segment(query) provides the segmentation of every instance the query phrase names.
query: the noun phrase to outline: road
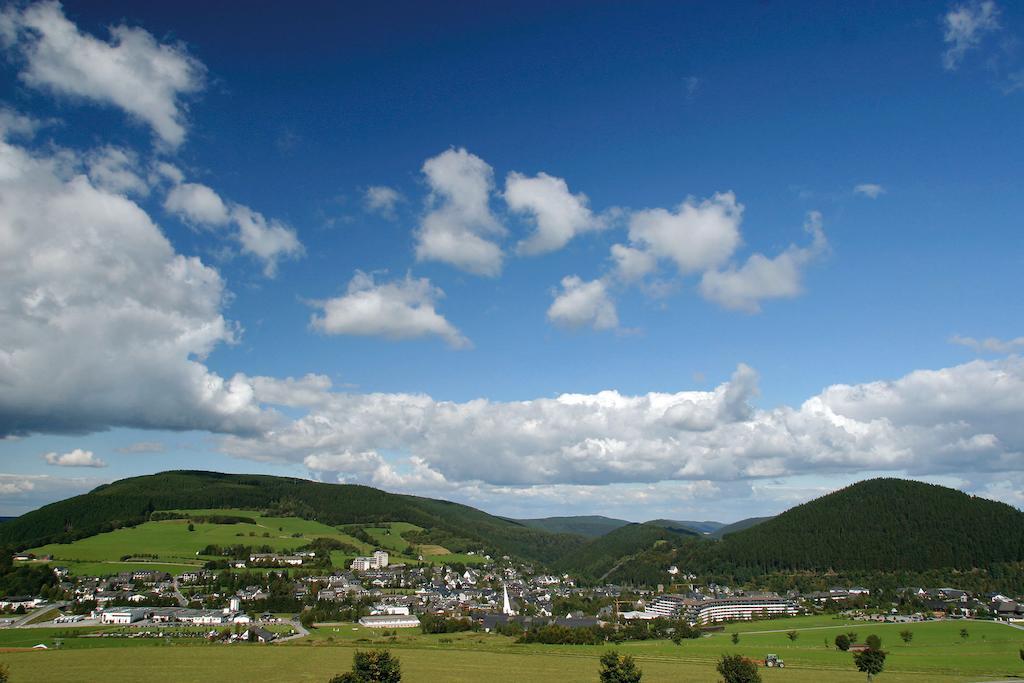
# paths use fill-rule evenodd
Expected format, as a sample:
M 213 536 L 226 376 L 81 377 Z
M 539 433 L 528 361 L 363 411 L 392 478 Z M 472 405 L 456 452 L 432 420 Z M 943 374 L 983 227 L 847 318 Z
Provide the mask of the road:
M 173 580 L 174 596 L 178 601 L 180 607 L 187 607 L 189 603 L 188 599 L 181 593 L 178 582 L 178 578 L 176 576 L 172 578 L 172 582 Z
M 283 642 L 301 638 L 309 635 L 309 631 L 304 627 L 298 619 L 292 619 L 287 622 L 298 632 L 290 636 L 278 638 L 275 642 Z

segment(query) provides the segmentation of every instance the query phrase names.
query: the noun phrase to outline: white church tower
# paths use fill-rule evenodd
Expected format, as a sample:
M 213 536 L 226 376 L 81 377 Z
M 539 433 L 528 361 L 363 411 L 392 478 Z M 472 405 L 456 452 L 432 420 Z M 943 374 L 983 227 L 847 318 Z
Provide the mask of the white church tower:
M 512 609 L 508 591 L 507 584 L 503 584 L 503 606 L 502 613 L 506 615 L 514 615 L 515 613 Z

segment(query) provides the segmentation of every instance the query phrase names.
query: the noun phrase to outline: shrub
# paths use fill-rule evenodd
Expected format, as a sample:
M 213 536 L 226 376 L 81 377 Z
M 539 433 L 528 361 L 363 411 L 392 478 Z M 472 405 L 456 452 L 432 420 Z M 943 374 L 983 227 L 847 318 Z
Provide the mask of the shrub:
M 835 639 L 835 647 L 841 651 L 848 651 L 851 644 L 851 640 L 847 634 L 838 634 Z

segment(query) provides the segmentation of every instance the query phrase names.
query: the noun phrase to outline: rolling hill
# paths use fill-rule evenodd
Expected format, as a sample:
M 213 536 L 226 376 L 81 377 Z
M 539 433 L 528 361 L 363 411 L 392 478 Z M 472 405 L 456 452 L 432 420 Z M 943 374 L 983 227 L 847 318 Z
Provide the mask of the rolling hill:
M 728 534 L 743 530 L 754 526 L 768 520 L 772 519 L 771 515 L 766 517 L 756 517 L 748 518 L 726 525 L 720 527 L 709 534 L 712 538 L 721 538 Z
M 401 520 L 425 528 L 425 537 L 418 542 L 437 543 L 430 536 L 441 537 L 448 548 L 465 542 L 486 550 L 546 563 L 584 544 L 581 536 L 546 532 L 488 514 L 468 506 L 441 500 L 389 493 L 366 486 L 322 483 L 307 480 L 261 475 L 242 475 L 195 471 L 174 471 L 126 479 L 99 487 L 88 493 L 48 505 L 0 525 L 0 546 L 33 547 L 55 542 L 66 542 L 146 521 L 155 510 L 240 508 L 265 511 L 277 516 L 297 516 L 331 525 Z
M 595 515 L 591 516 L 576 516 L 510 520 L 529 527 L 555 533 L 566 533 L 575 534 L 589 538 L 599 537 L 624 526 L 631 524 L 629 521 Z
M 686 521 L 662 519 L 656 519 L 646 523 L 656 525 L 675 530 L 686 530 L 695 532 L 699 534 L 710 535 L 726 525 L 720 522 L 714 521 Z
M 700 538 L 699 533 L 686 529 L 678 530 L 647 523 L 624 526 L 592 540 L 565 555 L 557 565 L 561 570 L 574 572 L 587 579 L 600 580 L 627 563 L 633 563 L 638 556 L 657 552 L 663 548 L 670 548 L 686 539 Z

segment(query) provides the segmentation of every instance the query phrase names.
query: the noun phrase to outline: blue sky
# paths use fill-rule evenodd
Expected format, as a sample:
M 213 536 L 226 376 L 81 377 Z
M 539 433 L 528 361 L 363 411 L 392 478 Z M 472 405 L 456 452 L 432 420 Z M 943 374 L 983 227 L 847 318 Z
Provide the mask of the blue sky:
M 180 467 L 265 472 L 360 483 L 458 500 L 507 515 L 575 514 L 733 519 L 774 512 L 865 476 L 890 473 L 946 483 L 1021 506 L 1024 463 L 1021 275 L 1024 263 L 1021 116 L 1024 106 L 1024 13 L 1016 4 L 982 3 L 866 3 L 852 8 L 808 3 L 453 4 L 266 6 L 239 13 L 199 5 L 118 3 L 8 4 L 0 17 L 3 192 L 12 207 L 0 221 L 0 323 L 0 514 L 13 514 L 117 478 Z

